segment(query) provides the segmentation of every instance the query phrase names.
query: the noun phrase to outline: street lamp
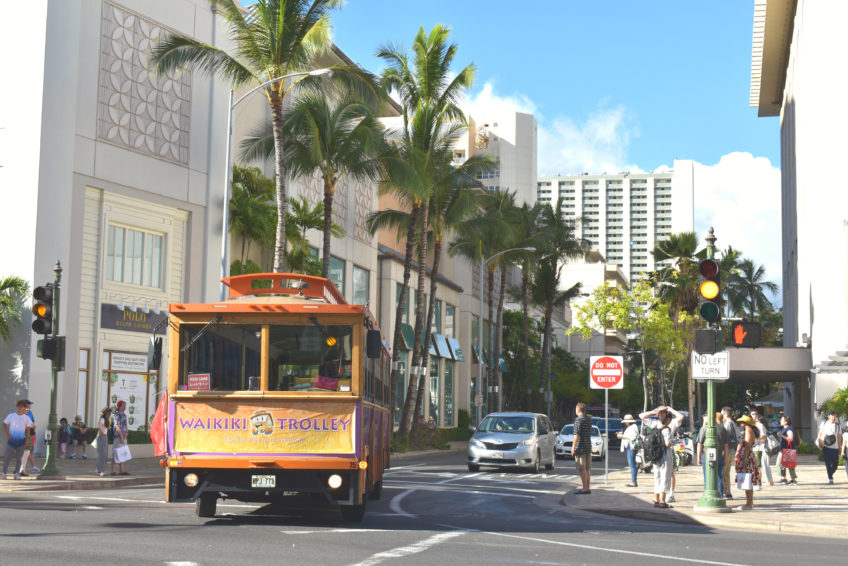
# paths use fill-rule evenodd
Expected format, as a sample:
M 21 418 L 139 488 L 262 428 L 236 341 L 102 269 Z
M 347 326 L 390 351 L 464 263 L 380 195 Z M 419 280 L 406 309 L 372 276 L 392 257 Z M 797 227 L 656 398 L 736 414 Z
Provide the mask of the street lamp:
M 228 248 L 229 244 L 228 233 L 230 188 L 232 173 L 231 157 L 232 147 L 233 112 L 235 107 L 258 90 L 266 87 L 271 84 L 296 76 L 303 77 L 291 85 L 289 89 L 308 76 L 320 76 L 333 73 L 331 68 L 321 68 L 316 70 L 291 73 L 270 79 L 254 87 L 234 102 L 234 90 L 230 89 L 229 96 L 226 155 L 225 159 L 226 167 L 223 207 L 221 279 L 225 278 L 228 273 Z M 226 300 L 226 286 L 221 282 L 221 301 Z
M 479 296 L 480 294 L 479 309 L 478 344 L 479 353 L 478 360 L 478 369 L 477 390 L 479 394 L 482 382 L 483 344 L 482 346 L 483 313 L 483 274 L 489 262 L 498 257 L 508 252 L 517 251 L 535 252 L 537 248 L 529 246 L 527 247 L 520 247 L 503 250 L 487 258 L 483 259 L 481 253 L 481 260 L 479 282 Z M 477 410 L 477 423 L 479 424 L 481 417 L 481 409 L 478 405 Z M 498 395 L 498 409 L 502 410 L 502 396 Z M 498 386 L 500 391 L 502 384 L 499 382 Z M 500 357 L 498 352 L 498 362 Z M 487 393 L 487 402 L 488 400 L 488 390 Z

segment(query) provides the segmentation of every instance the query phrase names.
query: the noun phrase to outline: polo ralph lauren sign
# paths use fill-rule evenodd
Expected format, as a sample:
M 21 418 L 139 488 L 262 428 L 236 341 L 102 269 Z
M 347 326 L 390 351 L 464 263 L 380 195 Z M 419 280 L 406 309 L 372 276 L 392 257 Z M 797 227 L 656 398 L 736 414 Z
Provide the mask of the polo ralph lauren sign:
M 115 305 L 109 304 L 101 304 L 101 319 L 100 328 L 103 329 L 147 333 L 151 333 L 154 327 L 163 319 L 167 317 L 167 313 L 156 314 L 153 312 L 145 313 L 141 310 L 134 312 L 128 309 L 120 310 Z

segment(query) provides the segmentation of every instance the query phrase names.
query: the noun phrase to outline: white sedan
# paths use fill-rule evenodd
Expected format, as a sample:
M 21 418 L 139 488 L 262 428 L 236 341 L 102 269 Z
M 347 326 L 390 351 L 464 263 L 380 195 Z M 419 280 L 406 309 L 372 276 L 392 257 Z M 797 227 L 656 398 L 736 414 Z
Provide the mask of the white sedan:
M 571 452 L 574 436 L 572 423 L 564 426 L 556 440 L 556 456 L 562 458 L 571 457 Z M 592 426 L 592 433 L 591 437 L 592 453 L 593 458 L 605 459 L 607 454 L 607 441 L 603 436 L 600 430 L 597 426 Z

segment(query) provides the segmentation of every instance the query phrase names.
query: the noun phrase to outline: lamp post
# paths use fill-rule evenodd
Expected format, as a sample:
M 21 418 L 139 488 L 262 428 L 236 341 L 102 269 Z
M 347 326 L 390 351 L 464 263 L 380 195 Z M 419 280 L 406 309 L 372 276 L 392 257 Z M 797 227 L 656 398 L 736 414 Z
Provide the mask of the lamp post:
M 301 80 L 308 76 L 319 76 L 333 73 L 331 68 L 323 68 L 310 71 L 295 72 L 270 79 L 254 87 L 234 102 L 234 90 L 230 88 L 228 107 L 227 141 L 225 161 L 226 167 L 223 207 L 222 238 L 222 250 L 221 279 L 225 278 L 228 274 L 229 243 L 228 232 L 230 189 L 232 173 L 232 166 L 231 157 L 232 147 L 233 113 L 235 107 L 258 90 L 266 87 L 271 84 L 296 76 L 303 77 L 289 87 L 290 89 Z M 221 282 L 221 301 L 226 299 L 227 287 Z
M 479 394 L 482 381 L 483 345 L 482 339 L 483 333 L 483 274 L 489 262 L 498 257 L 508 252 L 517 251 L 536 252 L 536 247 L 518 247 L 501 251 L 485 259 L 481 256 L 479 283 L 479 296 L 480 294 L 479 309 L 478 344 L 479 353 L 478 364 L 477 390 Z M 479 425 L 481 415 L 481 407 L 477 407 L 477 421 Z M 499 410 L 502 409 L 502 398 L 499 394 L 498 399 Z M 488 388 L 487 386 L 486 394 L 487 410 L 488 408 Z M 489 333 L 488 342 L 491 347 L 491 333 Z M 501 388 L 499 383 L 498 387 Z

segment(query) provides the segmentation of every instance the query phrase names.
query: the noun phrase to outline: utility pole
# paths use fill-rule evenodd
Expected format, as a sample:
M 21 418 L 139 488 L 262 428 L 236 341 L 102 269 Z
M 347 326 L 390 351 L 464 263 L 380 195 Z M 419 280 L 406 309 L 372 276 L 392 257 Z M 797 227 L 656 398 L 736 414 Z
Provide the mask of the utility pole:
M 57 412 L 57 393 L 58 371 L 64 370 L 64 362 L 65 356 L 64 337 L 59 337 L 60 288 L 62 268 L 58 259 L 54 269 L 54 277 L 52 303 L 52 336 L 57 345 L 57 349 L 51 363 L 51 383 L 50 410 L 48 422 L 47 455 L 45 464 L 37 479 L 65 479 L 56 465 L 56 455 L 58 447 Z

